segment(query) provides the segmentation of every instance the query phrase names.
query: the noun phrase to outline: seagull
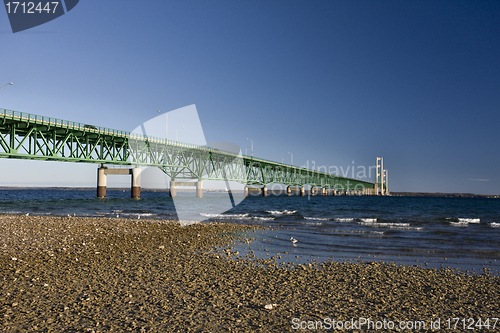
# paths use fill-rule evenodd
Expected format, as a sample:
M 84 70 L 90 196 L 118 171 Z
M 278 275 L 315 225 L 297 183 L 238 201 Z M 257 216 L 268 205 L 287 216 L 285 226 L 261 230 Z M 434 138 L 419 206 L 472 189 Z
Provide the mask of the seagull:
M 293 238 L 294 237 L 290 237 L 290 241 L 294 244 L 298 242 L 298 240 Z
M 138 214 L 138 219 L 140 219 L 140 214 Z
M 26 213 L 25 216 L 29 216 L 29 213 Z

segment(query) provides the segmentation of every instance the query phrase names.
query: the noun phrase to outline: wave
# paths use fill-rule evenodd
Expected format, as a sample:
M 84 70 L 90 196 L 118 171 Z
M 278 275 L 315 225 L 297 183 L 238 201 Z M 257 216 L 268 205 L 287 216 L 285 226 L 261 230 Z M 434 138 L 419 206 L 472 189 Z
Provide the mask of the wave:
M 386 233 L 383 231 L 364 230 L 342 230 L 333 229 L 329 230 L 329 231 L 337 233 L 352 234 L 371 234 L 382 235 Z
M 449 222 L 460 223 L 480 223 L 480 218 L 459 218 L 449 217 L 445 219 Z
M 274 220 L 274 217 L 268 217 L 258 216 L 255 216 L 251 217 L 251 219 L 258 220 L 266 221 L 269 220 Z
M 458 218 L 458 222 L 477 223 L 480 223 L 480 218 Z
M 210 218 L 225 219 L 247 220 L 258 220 L 265 221 L 274 220 L 274 217 L 256 216 L 252 216 L 251 217 L 249 213 L 241 214 L 218 214 L 204 213 L 200 213 L 202 216 Z
M 274 215 L 291 215 L 296 213 L 297 211 L 298 210 L 291 211 L 287 210 L 279 211 L 268 210 L 267 213 Z
M 142 216 L 140 217 L 147 216 L 155 216 L 159 214 L 149 213 L 120 213 L 120 216 Z
M 354 218 L 335 218 L 334 221 L 339 222 L 350 222 L 354 221 Z
M 467 227 L 469 224 L 469 222 L 449 222 L 450 225 L 454 226 L 463 227 Z
M 311 220 L 326 221 L 331 220 L 327 218 L 311 217 L 304 217 L 306 216 L 302 217 L 307 220 Z
M 200 215 L 205 217 L 212 218 L 226 219 L 233 218 L 238 219 L 245 218 L 249 218 L 249 214 L 248 213 L 242 214 L 218 214 L 204 213 L 200 213 Z
M 491 222 L 490 225 L 491 227 L 496 228 L 500 228 L 500 223 L 496 222 Z
M 420 227 L 402 226 L 389 226 L 390 229 L 403 230 L 408 230 L 419 231 L 424 230 L 424 227 Z
M 323 222 L 305 222 L 302 224 L 309 225 L 323 225 Z
M 340 222 L 354 222 L 355 220 L 355 218 L 330 218 L 312 217 L 308 217 L 304 216 L 303 218 L 307 220 L 329 221 Z M 358 222 L 361 223 L 373 223 L 377 221 L 377 219 L 375 218 L 368 218 L 366 219 L 359 219 L 364 222 Z
M 378 227 L 410 227 L 410 223 L 404 223 L 400 222 L 392 223 L 374 222 L 358 222 L 358 224 L 362 225 Z

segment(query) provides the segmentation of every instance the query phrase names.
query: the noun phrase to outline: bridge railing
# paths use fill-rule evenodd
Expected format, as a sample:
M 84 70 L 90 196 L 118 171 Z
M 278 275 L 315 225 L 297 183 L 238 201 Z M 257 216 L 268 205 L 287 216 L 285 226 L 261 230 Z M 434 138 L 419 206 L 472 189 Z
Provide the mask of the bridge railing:
M 243 157 L 249 160 L 253 160 L 258 162 L 261 161 L 272 164 L 277 165 L 284 168 L 290 168 L 298 171 L 301 172 L 313 173 L 322 176 L 328 176 L 332 178 L 347 178 L 338 175 L 320 171 L 316 170 L 308 169 L 304 167 L 302 167 L 281 163 L 274 161 L 262 158 L 256 158 L 251 156 L 245 155 L 243 155 Z M 374 184 L 366 180 L 356 179 L 351 179 L 360 182 L 372 184 Z
M 51 126 L 54 126 L 93 133 L 109 135 L 114 136 L 125 137 L 129 139 L 153 142 L 161 144 L 166 144 L 175 145 L 181 147 L 207 150 L 211 150 L 211 148 L 206 146 L 201 146 L 189 143 L 151 136 L 103 127 L 99 127 L 84 123 L 76 122 L 60 119 L 11 110 L 5 109 L 0 109 L 0 116 L 10 119 Z M 226 153 L 233 153 L 223 151 Z

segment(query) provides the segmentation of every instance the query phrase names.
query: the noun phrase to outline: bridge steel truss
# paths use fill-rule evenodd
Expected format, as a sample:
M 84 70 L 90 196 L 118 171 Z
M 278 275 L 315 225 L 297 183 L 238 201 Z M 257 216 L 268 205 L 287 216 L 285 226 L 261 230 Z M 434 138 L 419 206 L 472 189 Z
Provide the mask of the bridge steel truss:
M 239 182 L 246 185 L 263 186 L 274 183 L 284 184 L 290 186 L 301 186 L 308 185 L 330 189 L 345 190 L 353 190 L 374 189 L 374 183 L 343 177 L 308 169 L 241 155 L 236 152 L 228 152 L 208 147 L 189 144 L 117 130 L 4 109 L 0 109 L 0 158 L 7 158 L 104 164 L 109 165 L 131 165 L 137 167 L 157 167 L 173 179 L 221 180 Z

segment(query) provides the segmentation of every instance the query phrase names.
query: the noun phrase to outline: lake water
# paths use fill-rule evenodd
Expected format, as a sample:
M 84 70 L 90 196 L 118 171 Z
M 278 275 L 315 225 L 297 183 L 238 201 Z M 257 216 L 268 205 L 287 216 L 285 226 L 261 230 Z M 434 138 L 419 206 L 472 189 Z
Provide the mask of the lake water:
M 482 273 L 484 268 L 497 276 L 500 271 L 500 199 L 472 198 L 337 196 L 321 197 L 251 196 L 229 211 L 218 214 L 209 208 L 226 193 L 206 193 L 203 199 L 194 198 L 194 193 L 181 193 L 181 197 L 192 209 L 191 213 L 201 219 L 260 225 L 280 230 L 257 231 L 248 235 L 256 239 L 250 245 L 244 244 L 239 248 L 243 252 L 253 250 L 259 257 L 288 253 L 282 260 L 303 262 L 313 258 L 320 260 L 362 260 L 392 262 L 409 265 L 421 265 L 425 267 L 457 267 L 463 271 Z M 62 216 L 73 215 L 83 217 L 116 217 L 166 219 L 176 219 L 177 215 L 173 199 L 168 197 L 168 192 L 142 191 L 140 200 L 130 199 L 130 191 L 108 189 L 107 199 L 96 199 L 96 190 L 26 189 L 0 190 L 0 214 L 25 214 Z M 294 244 L 289 240 L 292 236 L 299 241 Z

